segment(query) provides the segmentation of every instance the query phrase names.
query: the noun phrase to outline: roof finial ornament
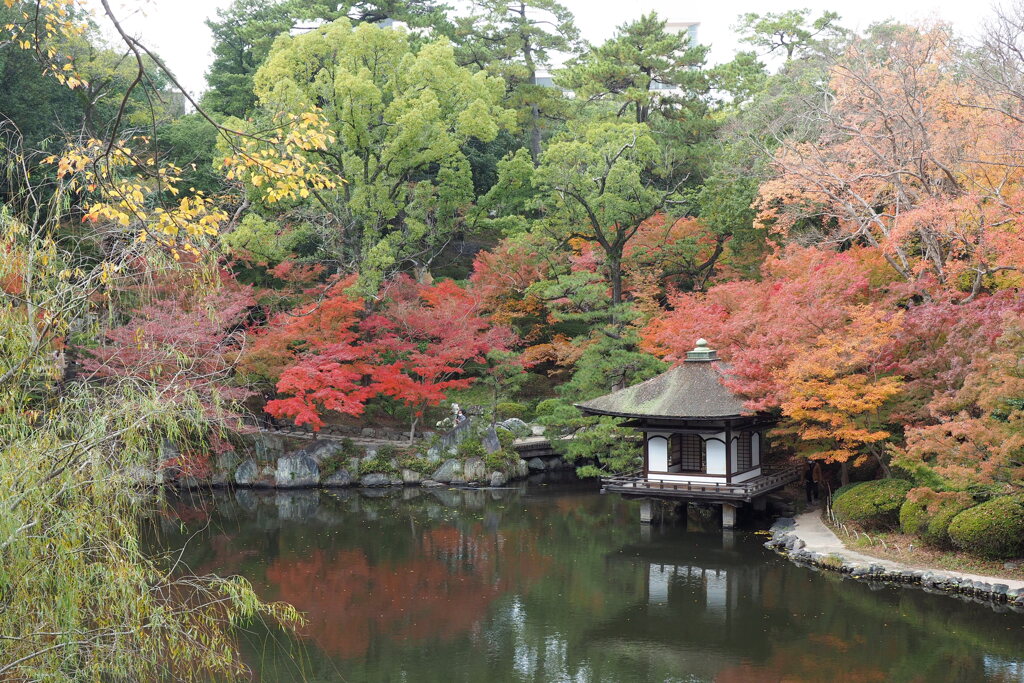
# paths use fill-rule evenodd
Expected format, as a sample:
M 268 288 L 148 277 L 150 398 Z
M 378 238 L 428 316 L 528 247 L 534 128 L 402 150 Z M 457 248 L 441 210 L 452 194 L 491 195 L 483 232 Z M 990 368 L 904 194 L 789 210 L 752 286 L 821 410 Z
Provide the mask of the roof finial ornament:
M 718 360 L 717 352 L 708 346 L 708 341 L 700 337 L 696 342 L 695 348 L 691 351 L 687 352 L 686 357 L 686 362 L 701 362 L 714 361 Z

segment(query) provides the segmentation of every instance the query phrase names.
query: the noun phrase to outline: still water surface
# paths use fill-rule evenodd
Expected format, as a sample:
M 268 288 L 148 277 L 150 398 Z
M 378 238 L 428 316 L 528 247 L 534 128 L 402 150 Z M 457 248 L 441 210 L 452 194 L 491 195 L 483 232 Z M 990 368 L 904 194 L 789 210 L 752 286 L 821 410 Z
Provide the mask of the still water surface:
M 232 492 L 193 494 L 170 502 L 152 521 L 153 542 L 171 548 L 185 545 L 184 561 L 197 573 L 242 574 L 265 599 L 288 601 L 307 614 L 308 624 L 297 638 L 255 624 L 239 638 L 248 662 L 261 681 L 443 682 L 462 681 L 723 681 L 1024 681 L 1024 616 L 909 588 L 875 587 L 793 565 L 761 547 L 764 537 L 750 531 L 724 533 L 697 513 L 675 525 L 641 527 L 637 504 L 580 484 L 530 486 L 497 491 L 407 490 L 388 492 Z

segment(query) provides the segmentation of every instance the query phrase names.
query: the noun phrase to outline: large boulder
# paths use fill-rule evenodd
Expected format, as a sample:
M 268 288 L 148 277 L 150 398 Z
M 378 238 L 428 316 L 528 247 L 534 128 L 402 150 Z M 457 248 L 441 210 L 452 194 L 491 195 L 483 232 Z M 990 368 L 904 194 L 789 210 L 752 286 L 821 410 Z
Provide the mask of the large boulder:
M 532 431 L 529 425 L 524 421 L 518 418 L 513 417 L 502 421 L 496 425 L 512 433 L 515 437 L 520 438 L 526 437 L 531 435 Z
M 244 487 L 249 487 L 270 488 L 274 483 L 274 478 L 275 470 L 269 466 L 261 466 L 251 459 L 247 459 L 236 469 L 234 478 L 236 485 Z
M 491 487 L 503 487 L 507 482 L 507 478 L 505 474 L 499 471 L 495 471 L 491 473 L 489 482 Z
M 530 458 L 527 462 L 528 468 L 531 471 L 543 471 L 547 469 L 547 464 L 544 459 L 539 457 Z
M 468 482 L 484 482 L 487 476 L 487 470 L 483 459 L 478 457 L 473 457 L 466 460 L 463 467 L 463 473 L 464 479 Z
M 405 485 L 418 485 L 423 479 L 423 475 L 418 471 L 406 468 L 402 468 L 400 472 L 402 483 Z
M 371 473 L 362 476 L 359 481 L 359 485 L 362 487 L 369 488 L 386 487 L 391 485 L 391 480 L 390 475 L 378 473 Z
M 349 470 L 343 468 L 336 471 L 323 479 L 321 483 L 323 486 L 330 487 L 338 487 L 336 488 L 352 486 L 354 483 L 354 479 Z
M 306 488 L 316 486 L 320 480 L 319 468 L 316 461 L 307 455 L 292 455 L 278 459 L 275 474 L 275 485 L 279 488 Z
M 232 475 L 240 462 L 239 456 L 233 451 L 229 451 L 219 454 L 214 458 L 213 469 L 210 479 L 210 485 L 220 488 L 229 486 L 232 482 Z
M 520 458 L 515 464 L 513 473 L 516 478 L 524 478 L 528 476 L 530 470 L 527 461 Z
M 313 459 L 318 465 L 326 459 L 333 458 L 345 458 L 350 454 L 342 441 L 337 440 L 319 439 L 294 455 L 304 455 Z
M 481 440 L 482 446 L 488 454 L 491 454 L 501 450 L 502 446 L 494 427 L 490 427 L 484 434 Z
M 448 483 L 465 481 L 463 474 L 463 466 L 461 461 L 454 459 L 448 459 L 432 474 L 431 479 L 444 483 Z

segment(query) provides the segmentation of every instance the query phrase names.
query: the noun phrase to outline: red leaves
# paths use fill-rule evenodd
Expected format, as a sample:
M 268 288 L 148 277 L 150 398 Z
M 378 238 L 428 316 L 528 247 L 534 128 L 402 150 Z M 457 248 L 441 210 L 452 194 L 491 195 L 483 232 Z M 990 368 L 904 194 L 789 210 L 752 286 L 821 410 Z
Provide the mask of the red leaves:
M 248 365 L 272 371 L 279 366 L 277 391 L 290 396 L 273 400 L 265 406 L 268 413 L 319 429 L 327 410 L 350 415 L 360 415 L 368 401 L 377 396 L 388 396 L 410 406 L 417 415 L 443 400 L 449 390 L 468 387 L 474 379 L 463 377 L 469 363 L 482 363 L 490 349 L 508 349 L 515 337 L 505 328 L 491 326 L 481 313 L 480 297 L 447 280 L 434 285 L 421 285 L 403 275 L 385 284 L 380 296 L 385 300 L 379 312 L 367 315 L 362 301 L 346 295 L 344 281 L 326 289 L 322 299 L 275 319 L 249 356 Z
M 193 390 L 209 409 L 215 402 L 215 395 L 232 400 L 241 400 L 249 394 L 248 390 L 230 384 L 229 379 L 240 348 L 241 337 L 236 333 L 254 302 L 251 288 L 229 284 L 205 296 L 193 296 L 186 290 L 179 289 L 174 298 L 154 302 L 138 309 L 127 324 L 107 331 L 106 342 L 88 352 L 90 357 L 82 362 L 83 369 L 101 378 L 131 378 L 154 383 L 166 397 L 174 401 Z

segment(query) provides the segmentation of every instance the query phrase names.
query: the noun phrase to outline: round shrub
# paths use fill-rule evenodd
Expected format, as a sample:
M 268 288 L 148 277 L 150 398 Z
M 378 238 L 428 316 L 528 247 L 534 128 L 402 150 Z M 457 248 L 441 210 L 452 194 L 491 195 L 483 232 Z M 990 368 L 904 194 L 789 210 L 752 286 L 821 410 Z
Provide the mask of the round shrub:
M 854 522 L 866 528 L 885 529 L 895 529 L 899 522 L 900 509 L 911 487 L 909 482 L 896 479 L 883 479 L 852 484 L 838 489 L 833 498 L 832 508 L 837 519 L 842 522 Z
M 523 404 L 515 402 L 501 402 L 496 405 L 496 411 L 498 418 L 502 420 L 512 418 L 516 418 L 525 420 L 530 408 Z
M 930 545 L 941 548 L 950 547 L 948 528 L 951 521 L 957 514 L 973 505 L 973 500 L 968 494 L 960 492 L 938 492 L 926 487 L 912 489 L 900 509 L 900 527 L 904 533 L 917 535 Z
M 1024 499 L 1006 496 L 996 498 L 961 512 L 954 517 L 948 527 L 948 535 L 955 548 L 992 558 L 1010 558 L 1024 555 Z
M 550 415 L 554 413 L 563 403 L 563 400 L 551 398 L 540 401 L 535 408 L 535 416 L 540 417 Z

